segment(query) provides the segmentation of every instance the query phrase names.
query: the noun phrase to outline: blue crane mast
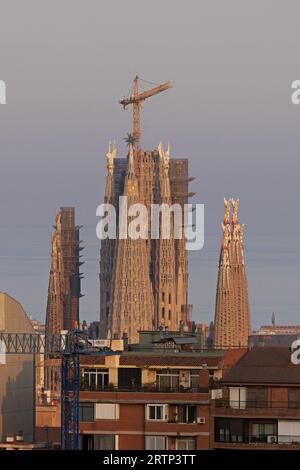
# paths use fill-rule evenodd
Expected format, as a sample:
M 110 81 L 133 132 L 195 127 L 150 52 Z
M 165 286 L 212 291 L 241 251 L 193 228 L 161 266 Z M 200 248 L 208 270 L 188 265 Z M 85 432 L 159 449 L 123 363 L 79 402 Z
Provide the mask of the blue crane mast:
M 46 335 L 25 333 L 0 333 L 1 352 L 8 354 L 32 354 L 34 358 L 33 363 L 35 367 L 35 358 L 36 354 L 44 354 L 50 358 L 61 358 L 61 448 L 65 450 L 69 449 L 76 450 L 79 448 L 79 405 L 80 383 L 80 356 L 85 355 L 101 356 L 116 355 L 121 354 L 121 351 L 113 351 L 109 348 L 95 348 L 85 332 L 80 330 L 72 330 L 65 335 L 55 334 L 50 334 Z

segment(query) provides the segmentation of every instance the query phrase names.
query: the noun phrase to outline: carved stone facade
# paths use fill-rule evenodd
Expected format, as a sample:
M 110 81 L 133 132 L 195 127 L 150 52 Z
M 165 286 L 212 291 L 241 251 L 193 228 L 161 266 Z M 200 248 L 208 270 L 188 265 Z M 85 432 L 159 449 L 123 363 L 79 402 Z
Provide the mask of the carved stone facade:
M 79 226 L 75 226 L 75 212 L 74 208 L 64 207 L 57 213 L 55 221 L 54 232 L 52 239 L 52 258 L 49 282 L 46 318 L 46 334 L 58 334 L 64 331 L 79 327 L 79 298 L 81 297 L 80 288 L 80 278 L 79 267 L 82 263 L 79 260 L 80 245 L 79 236 Z M 55 393 L 59 394 L 60 390 L 60 360 L 52 359 L 46 356 L 45 359 L 45 389 Z
M 160 225 L 157 239 L 151 239 L 151 204 L 164 204 L 170 207 L 174 203 L 179 204 L 183 211 L 184 206 L 188 201 L 188 183 L 191 179 L 188 175 L 188 159 L 170 159 L 170 149 L 164 151 L 161 143 L 156 151 L 142 151 L 132 150 L 132 157 L 116 158 L 116 148 L 110 146 L 107 156 L 108 168 L 106 183 L 105 202 L 113 205 L 116 209 L 118 220 L 120 211 L 119 196 L 128 196 L 128 206 L 137 202 L 146 206 L 148 215 L 148 240 L 119 239 L 119 225 L 118 223 L 116 240 L 108 238 L 101 241 L 100 262 L 100 310 L 101 334 L 102 338 L 113 337 L 121 338 L 125 332 L 131 342 L 138 342 L 138 331 L 144 329 L 156 329 L 161 325 L 177 331 L 180 319 L 187 323 L 188 301 L 187 297 L 188 283 L 188 272 L 187 255 L 184 238 L 174 241 L 173 225 L 174 217 L 171 213 L 171 230 L 169 239 L 163 239 Z M 133 183 L 134 194 L 127 193 Z
M 244 259 L 244 225 L 241 225 L 238 220 L 238 212 L 239 200 L 228 200 L 224 199 L 225 206 L 224 223 L 222 224 L 223 236 L 220 258 L 216 297 L 214 347 L 221 348 L 248 347 L 248 338 L 251 333 L 247 278 Z M 233 208 L 231 221 L 230 216 L 231 208 Z

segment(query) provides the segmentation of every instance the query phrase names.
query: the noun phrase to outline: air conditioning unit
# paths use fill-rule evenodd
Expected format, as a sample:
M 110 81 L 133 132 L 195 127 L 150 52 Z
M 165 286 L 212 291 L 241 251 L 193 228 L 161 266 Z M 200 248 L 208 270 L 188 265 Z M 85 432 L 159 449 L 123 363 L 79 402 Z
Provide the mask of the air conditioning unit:
M 206 421 L 205 417 L 197 417 L 197 424 L 205 424 L 206 422 Z
M 223 390 L 221 389 L 212 389 L 211 392 L 211 398 L 214 399 L 222 399 L 222 394 Z
M 98 348 L 102 348 L 109 347 L 110 345 L 110 340 L 100 339 L 89 339 L 88 342 L 93 346 L 91 347 Z
M 269 436 L 267 436 L 267 442 L 270 443 L 277 443 L 277 436 L 271 435 Z

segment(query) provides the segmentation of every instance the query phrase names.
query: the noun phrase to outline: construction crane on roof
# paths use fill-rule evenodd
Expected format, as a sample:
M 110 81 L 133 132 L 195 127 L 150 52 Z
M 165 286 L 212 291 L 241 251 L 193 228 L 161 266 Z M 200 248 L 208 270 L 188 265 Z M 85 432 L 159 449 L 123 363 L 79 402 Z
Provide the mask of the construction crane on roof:
M 133 84 L 133 94 L 126 98 L 126 96 L 118 101 L 123 107 L 125 110 L 131 103 L 133 106 L 133 136 L 135 140 L 135 148 L 140 151 L 141 127 L 141 106 L 144 101 L 148 98 L 155 95 L 167 90 L 173 86 L 173 82 L 169 81 L 159 85 L 147 91 L 139 92 L 139 80 L 142 80 L 137 76 L 135 76 Z

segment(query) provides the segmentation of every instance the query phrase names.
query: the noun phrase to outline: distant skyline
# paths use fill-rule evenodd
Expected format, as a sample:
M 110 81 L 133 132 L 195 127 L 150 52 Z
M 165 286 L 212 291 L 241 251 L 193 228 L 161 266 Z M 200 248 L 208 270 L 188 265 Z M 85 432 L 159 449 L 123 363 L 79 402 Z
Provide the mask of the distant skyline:
M 3 0 L 1 4 L 0 31 L 0 77 L 7 85 L 7 103 L 0 106 L 0 291 L 5 291 L 21 302 L 28 314 L 45 320 L 52 231 L 56 210 L 63 206 L 75 206 L 77 223 L 83 225 L 84 256 L 81 310 L 81 319 L 99 320 L 99 241 L 96 237 L 96 208 L 103 200 L 106 169 L 105 155 L 109 138 L 117 140 L 121 157 L 126 151 L 123 139 L 132 129 L 132 111 L 124 112 L 117 100 L 127 93 L 135 74 L 152 82 L 174 81 L 174 88 L 146 102 L 142 111 L 143 149 L 155 149 L 160 141 L 171 143 L 171 157 L 189 157 L 191 174 L 197 177 L 189 189 L 198 193 L 192 201 L 205 204 L 205 245 L 202 251 L 190 254 L 190 302 L 194 304 L 195 321 L 213 321 L 224 196 L 240 198 L 240 219 L 246 225 L 245 250 L 253 327 L 269 323 L 274 310 L 278 324 L 300 324 L 300 222 L 298 202 L 299 194 L 300 107 L 291 104 L 291 82 L 300 78 L 298 55 L 300 4 L 296 1 L 279 2 L 270 0 L 245 2 L 229 0 L 225 2 L 190 0 L 184 4 L 178 0 L 153 1 L 129 0 L 125 2 L 91 0 L 87 3 L 74 0 L 43 2 L 32 0 L 17 4 Z

